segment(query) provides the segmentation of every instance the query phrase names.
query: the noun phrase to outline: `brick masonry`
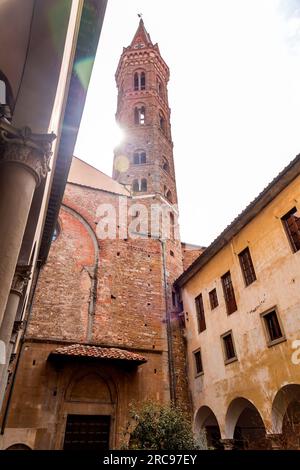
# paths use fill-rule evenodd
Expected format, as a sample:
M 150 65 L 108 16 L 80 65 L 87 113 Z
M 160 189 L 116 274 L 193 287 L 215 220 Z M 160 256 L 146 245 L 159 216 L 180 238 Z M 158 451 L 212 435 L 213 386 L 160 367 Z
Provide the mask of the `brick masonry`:
M 114 178 L 121 183 L 131 185 L 134 179 L 147 178 L 147 191 L 127 197 L 74 183 L 67 184 L 62 207 L 59 216 L 59 233 L 57 239 L 53 241 L 47 262 L 40 272 L 15 381 L 7 423 L 6 440 L 25 434 L 31 435 L 28 446 L 39 449 L 59 449 L 63 447 L 64 433 L 68 414 L 109 414 L 111 418 L 110 448 L 120 448 L 127 421 L 130 403 L 151 399 L 167 403 L 172 396 L 183 408 L 190 410 L 190 405 L 185 358 L 185 345 L 180 324 L 180 305 L 174 296 L 173 282 L 183 272 L 183 254 L 180 240 L 172 234 L 166 239 L 149 236 L 149 230 L 136 240 L 125 234 L 135 215 L 131 215 L 127 221 L 119 218 L 120 201 L 130 207 L 138 202 L 149 209 L 151 204 L 168 205 L 176 223 L 178 210 L 166 200 L 166 188 L 172 192 L 172 203 L 177 204 L 176 186 L 171 137 L 170 114 L 167 95 L 168 68 L 161 57 L 157 45 L 147 44 L 143 52 L 135 50 L 136 40 L 147 33 L 143 32 L 144 25 L 140 23 L 138 34 L 130 47 L 125 49 L 121 57 L 116 76 L 119 91 L 117 119 L 127 129 L 127 137 L 115 155 Z M 115 361 L 101 360 L 80 362 L 64 360 L 53 363 L 50 355 L 56 348 L 77 343 L 127 349 L 145 357 L 147 362 L 138 366 L 122 366 Z M 117 214 L 117 236 L 113 239 L 104 239 L 98 236 L 102 219 L 99 215 L 99 206 L 109 204 Z M 146 74 L 146 91 L 132 91 L 133 74 L 142 67 Z M 146 123 L 142 126 L 134 126 L 133 109 L 141 100 L 146 106 Z M 147 164 L 134 165 L 133 154 L 137 148 L 146 150 Z M 128 167 L 125 171 L 116 170 L 116 158 L 121 155 L 127 157 Z M 159 118 L 161 111 L 166 121 L 164 130 L 160 128 Z M 157 90 L 157 80 L 161 82 L 162 90 Z M 168 161 L 167 170 L 162 164 Z

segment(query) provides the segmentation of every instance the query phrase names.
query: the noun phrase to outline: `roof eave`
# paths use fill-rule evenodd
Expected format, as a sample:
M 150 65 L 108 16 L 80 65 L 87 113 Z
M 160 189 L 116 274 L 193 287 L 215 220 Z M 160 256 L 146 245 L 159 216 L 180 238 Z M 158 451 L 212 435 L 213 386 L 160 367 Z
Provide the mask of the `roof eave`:
M 181 288 L 206 264 L 224 247 L 229 243 L 232 238 L 250 222 L 254 219 L 257 214 L 261 211 L 300 174 L 300 154 L 298 154 L 279 174 L 246 208 L 206 249 L 174 283 L 175 287 Z

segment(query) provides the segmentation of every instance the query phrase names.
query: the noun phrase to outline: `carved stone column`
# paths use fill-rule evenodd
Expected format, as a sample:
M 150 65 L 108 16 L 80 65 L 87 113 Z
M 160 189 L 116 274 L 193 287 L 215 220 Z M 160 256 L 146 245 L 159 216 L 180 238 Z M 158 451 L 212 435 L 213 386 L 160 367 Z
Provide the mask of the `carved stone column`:
M 56 135 L 52 134 L 39 135 L 34 134 L 27 128 L 20 130 L 13 127 L 4 119 L 0 119 L 0 244 L 0 325 L 1 325 L 17 262 L 32 200 L 35 189 L 46 176 L 49 169 L 48 163 L 51 153 L 51 145 Z
M 223 444 L 224 448 L 224 450 L 233 450 L 234 446 L 234 439 L 220 439 L 221 444 Z
M 281 434 L 266 434 L 266 439 L 269 443 L 272 450 L 282 450 L 283 448 L 283 435 Z
M 6 358 L 5 364 L 0 364 L 0 410 L 5 392 L 7 382 L 9 362 L 14 346 L 14 342 L 12 339 L 12 334 L 15 329 L 16 332 L 22 326 L 22 322 L 16 322 L 16 316 L 20 299 L 22 296 L 30 277 L 31 271 L 31 266 L 23 265 L 25 266 L 17 266 L 13 280 L 4 315 L 0 330 L 0 340 L 5 344 Z

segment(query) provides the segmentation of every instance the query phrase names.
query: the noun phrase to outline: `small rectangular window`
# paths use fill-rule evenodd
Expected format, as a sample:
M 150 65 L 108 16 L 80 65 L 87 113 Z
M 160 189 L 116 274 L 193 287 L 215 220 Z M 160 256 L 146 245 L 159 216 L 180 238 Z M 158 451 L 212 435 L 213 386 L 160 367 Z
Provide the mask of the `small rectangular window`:
M 209 292 L 209 296 L 211 308 L 212 310 L 218 306 L 218 300 L 216 288 L 213 289 L 213 290 Z
M 238 255 L 242 272 L 244 279 L 245 285 L 247 286 L 254 282 L 256 280 L 256 276 L 253 264 L 251 257 L 249 248 L 247 247 Z
M 237 310 L 237 308 L 234 291 L 232 283 L 230 271 L 226 273 L 221 277 L 224 295 L 227 311 L 228 315 L 232 313 Z
M 198 331 L 199 333 L 205 330 L 206 328 L 205 316 L 204 309 L 202 294 L 200 294 L 195 298 L 195 302 L 197 315 L 198 327 Z
M 284 225 L 286 232 L 292 248 L 293 252 L 296 252 L 300 250 L 300 212 L 299 210 L 298 212 L 296 206 L 292 209 L 286 214 L 282 217 L 282 221 Z
M 272 310 L 272 311 L 262 314 L 262 317 L 265 324 L 265 328 L 267 333 L 268 339 L 268 344 L 271 345 L 278 342 L 285 339 L 284 335 L 283 335 L 276 311 L 277 310 Z
M 223 348 L 225 359 L 225 363 L 232 362 L 237 359 L 233 339 L 232 332 L 230 331 L 221 336 L 223 343 Z
M 203 372 L 203 367 L 201 355 L 201 351 L 199 350 L 195 352 L 194 351 L 195 367 L 196 371 L 196 375 L 202 374 Z

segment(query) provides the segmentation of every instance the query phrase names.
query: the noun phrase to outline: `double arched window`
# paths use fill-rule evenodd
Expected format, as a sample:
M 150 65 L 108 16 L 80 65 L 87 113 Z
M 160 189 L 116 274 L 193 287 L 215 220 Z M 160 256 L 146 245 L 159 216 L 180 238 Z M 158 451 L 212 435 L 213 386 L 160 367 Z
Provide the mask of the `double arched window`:
M 135 179 L 132 184 L 132 188 L 133 192 L 146 192 L 147 190 L 147 179 L 143 178 L 141 180 Z
M 142 164 L 146 163 L 146 152 L 143 150 L 136 150 L 133 155 L 133 163 L 136 164 Z
M 134 91 L 145 90 L 146 86 L 146 81 L 145 72 L 141 71 L 143 72 L 135 72 L 134 77 Z
M 134 121 L 136 125 L 144 125 L 145 123 L 145 106 L 143 105 L 139 106 L 136 106 L 134 109 Z

